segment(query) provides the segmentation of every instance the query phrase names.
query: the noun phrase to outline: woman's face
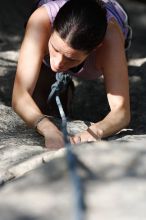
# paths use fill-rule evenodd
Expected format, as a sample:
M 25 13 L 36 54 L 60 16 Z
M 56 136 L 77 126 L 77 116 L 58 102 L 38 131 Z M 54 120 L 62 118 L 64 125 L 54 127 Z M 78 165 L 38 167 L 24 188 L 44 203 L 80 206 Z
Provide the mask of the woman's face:
M 75 67 L 79 65 L 81 63 L 87 58 L 88 54 L 82 51 L 73 49 L 62 39 L 60 37 L 58 33 L 54 31 L 51 36 L 49 40 L 49 44 L 48 45 L 49 49 L 50 61 L 51 69 L 55 72 L 64 72 L 73 67 Z

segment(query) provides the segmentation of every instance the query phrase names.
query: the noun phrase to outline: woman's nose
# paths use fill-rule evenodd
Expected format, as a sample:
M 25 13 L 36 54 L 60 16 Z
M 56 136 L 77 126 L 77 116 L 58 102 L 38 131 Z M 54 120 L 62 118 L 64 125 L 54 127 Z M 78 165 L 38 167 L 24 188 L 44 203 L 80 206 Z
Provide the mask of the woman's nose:
M 59 54 L 55 57 L 54 58 L 54 66 L 57 68 L 59 68 L 63 66 L 64 62 L 63 55 Z

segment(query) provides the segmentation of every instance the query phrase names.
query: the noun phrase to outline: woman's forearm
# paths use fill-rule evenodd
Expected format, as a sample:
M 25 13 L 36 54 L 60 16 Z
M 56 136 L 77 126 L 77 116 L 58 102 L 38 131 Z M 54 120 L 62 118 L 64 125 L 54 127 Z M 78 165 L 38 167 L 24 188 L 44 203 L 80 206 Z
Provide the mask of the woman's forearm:
M 130 112 L 125 110 L 121 110 L 117 111 L 111 111 L 103 120 L 98 122 L 94 124 L 90 127 L 96 134 L 98 136 L 101 138 L 107 137 L 116 133 L 127 126 L 129 124 L 130 120 Z
M 17 93 L 16 94 L 14 89 L 12 100 L 12 106 L 15 112 L 31 127 L 36 127 L 38 130 L 40 134 L 45 135 L 45 133 L 47 133 L 49 128 L 52 129 L 52 128 L 57 129 L 57 128 L 48 118 L 44 118 L 44 119 L 39 122 L 41 123 L 36 124 L 37 120 L 43 116 L 43 114 L 38 107 L 32 98 L 30 94 L 26 91 L 20 94 L 21 93 Z
M 35 103 L 32 98 L 27 91 L 21 92 L 15 92 L 14 90 L 12 98 L 12 107 L 17 114 L 25 121 L 28 125 L 33 127 L 34 123 L 37 119 L 37 118 L 41 116 L 42 114 L 40 110 Z

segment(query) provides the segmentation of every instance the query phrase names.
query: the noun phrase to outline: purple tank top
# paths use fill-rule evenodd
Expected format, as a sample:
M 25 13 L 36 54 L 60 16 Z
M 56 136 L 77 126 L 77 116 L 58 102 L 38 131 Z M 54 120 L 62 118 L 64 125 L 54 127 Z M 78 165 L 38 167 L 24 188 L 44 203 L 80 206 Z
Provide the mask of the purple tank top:
M 126 36 L 127 32 L 127 26 L 126 28 L 127 20 L 127 15 L 123 8 L 120 5 L 116 0 L 102 0 L 105 4 L 105 6 L 107 10 L 107 18 L 108 22 L 112 17 L 114 17 L 120 26 L 125 36 Z M 40 0 L 38 6 L 42 6 L 43 5 L 47 10 L 51 23 L 52 24 L 59 10 L 68 0 Z
M 126 12 L 124 10 L 116 0 L 102 0 L 105 4 L 105 6 L 107 10 L 107 21 L 108 21 L 112 18 L 114 18 L 118 23 L 126 39 L 128 31 L 128 20 Z M 95 52 L 92 52 L 88 57 L 84 63 L 83 68 L 78 72 L 74 74 L 74 76 L 90 80 L 97 79 L 102 73 L 101 71 L 96 69 L 95 58 Z M 41 6 L 45 7 L 48 13 L 49 18 L 52 25 L 53 25 L 54 20 L 59 10 L 68 0 L 40 0 L 38 6 L 38 7 Z M 44 63 L 47 65 L 48 62 L 47 61 L 48 57 L 47 59 L 44 59 Z

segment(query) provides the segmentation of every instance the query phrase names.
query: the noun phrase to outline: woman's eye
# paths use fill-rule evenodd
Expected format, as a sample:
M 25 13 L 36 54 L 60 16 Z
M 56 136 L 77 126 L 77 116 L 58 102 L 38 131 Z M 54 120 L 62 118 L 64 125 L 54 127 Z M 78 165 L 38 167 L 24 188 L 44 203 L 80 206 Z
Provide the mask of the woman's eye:
M 53 48 L 55 52 L 59 52 L 57 50 Z
M 60 52 L 58 50 L 53 47 L 53 48 L 55 52 Z

